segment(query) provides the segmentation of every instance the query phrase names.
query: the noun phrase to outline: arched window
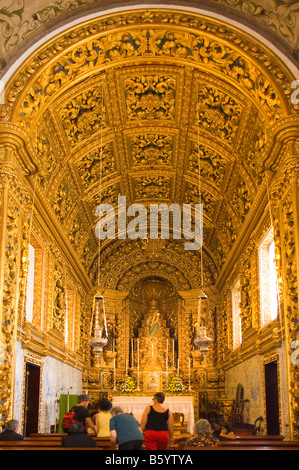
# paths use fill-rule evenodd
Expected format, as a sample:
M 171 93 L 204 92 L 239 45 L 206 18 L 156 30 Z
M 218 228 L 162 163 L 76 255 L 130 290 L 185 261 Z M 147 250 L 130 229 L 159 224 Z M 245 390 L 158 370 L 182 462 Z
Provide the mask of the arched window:
M 42 247 L 35 238 L 32 237 L 28 250 L 28 264 L 26 288 L 25 315 L 26 320 L 38 328 L 42 328 L 42 316 L 43 294 L 44 264 L 44 251 Z
M 241 316 L 241 310 L 240 306 L 241 298 L 240 284 L 240 280 L 238 280 L 234 287 L 232 291 L 232 309 L 233 331 L 233 349 L 235 349 L 242 344 L 242 340 Z
M 28 257 L 29 255 L 28 266 L 27 276 L 26 293 L 26 298 L 25 313 L 26 319 L 27 321 L 32 323 L 33 319 L 34 294 L 34 285 L 35 263 L 35 249 L 33 245 L 29 244 Z
M 275 248 L 273 228 L 272 227 L 263 239 L 259 248 L 259 261 L 260 283 L 260 301 L 261 323 L 262 327 L 266 325 L 277 318 L 278 310 L 278 298 L 277 279 L 275 259 Z

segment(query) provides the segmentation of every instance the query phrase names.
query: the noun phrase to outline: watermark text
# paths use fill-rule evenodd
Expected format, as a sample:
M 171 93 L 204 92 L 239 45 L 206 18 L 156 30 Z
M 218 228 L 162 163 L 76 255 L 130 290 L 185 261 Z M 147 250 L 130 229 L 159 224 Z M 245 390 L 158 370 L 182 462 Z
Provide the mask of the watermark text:
M 168 205 L 164 203 L 160 204 L 150 204 L 149 210 L 144 204 L 136 203 L 126 206 L 126 196 L 118 196 L 117 215 L 112 204 L 101 204 L 97 206 L 95 213 L 99 218 L 95 230 L 96 235 L 100 240 L 109 239 L 123 239 L 128 238 L 132 240 L 141 239 L 158 239 L 159 235 L 163 239 L 169 239 L 171 235 L 173 239 L 180 239 L 183 237 L 186 241 L 184 245 L 185 250 L 197 250 L 202 247 L 203 231 L 203 204 L 183 204 L 182 207 L 178 204 L 174 204 Z

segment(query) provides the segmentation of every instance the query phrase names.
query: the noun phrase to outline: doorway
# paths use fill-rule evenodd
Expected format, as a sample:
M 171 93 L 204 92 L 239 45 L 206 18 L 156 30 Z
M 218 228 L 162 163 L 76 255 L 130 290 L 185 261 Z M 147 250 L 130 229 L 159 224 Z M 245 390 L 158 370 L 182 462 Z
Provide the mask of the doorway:
M 279 412 L 279 403 L 278 382 L 278 378 L 277 361 L 273 361 L 265 365 L 265 381 L 266 403 L 266 415 L 267 431 L 267 435 L 280 435 Z
M 39 410 L 40 388 L 40 366 L 27 362 L 26 365 L 25 404 L 24 417 L 24 436 L 28 436 L 32 433 L 38 433 Z

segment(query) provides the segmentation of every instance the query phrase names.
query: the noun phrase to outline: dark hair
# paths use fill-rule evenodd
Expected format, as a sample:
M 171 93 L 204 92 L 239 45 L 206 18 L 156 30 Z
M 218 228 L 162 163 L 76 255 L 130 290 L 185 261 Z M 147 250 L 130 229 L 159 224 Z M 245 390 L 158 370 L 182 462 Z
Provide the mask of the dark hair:
M 99 402 L 99 409 L 102 411 L 108 411 L 112 408 L 112 404 L 109 400 L 105 399 L 101 399 Z
M 159 392 L 154 395 L 154 399 L 156 399 L 159 403 L 163 403 L 165 398 L 165 397 L 164 393 L 160 392 Z
M 78 398 L 78 403 L 80 403 L 84 401 L 90 401 L 90 399 L 89 395 L 85 394 L 81 394 L 83 395 L 79 395 Z

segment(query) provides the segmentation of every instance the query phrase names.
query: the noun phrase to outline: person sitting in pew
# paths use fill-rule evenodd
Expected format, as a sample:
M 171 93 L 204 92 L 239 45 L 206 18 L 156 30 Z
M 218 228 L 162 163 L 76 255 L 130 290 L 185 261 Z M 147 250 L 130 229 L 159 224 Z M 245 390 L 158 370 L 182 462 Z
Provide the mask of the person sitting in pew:
M 19 424 L 19 421 L 12 419 L 7 422 L 5 426 L 5 430 L 1 433 L 0 434 L 0 441 L 19 441 L 24 440 L 24 439 L 23 435 L 17 433 L 18 428 Z
M 95 441 L 90 435 L 86 434 L 86 429 L 84 425 L 80 421 L 76 421 L 71 424 L 69 428 L 68 435 L 62 437 L 62 447 L 83 448 L 93 448 L 97 447 L 97 443 Z
M 195 423 L 194 430 L 195 432 L 185 441 L 185 446 L 190 447 L 215 447 L 219 445 L 219 441 L 216 437 L 212 435 L 212 429 L 210 423 L 205 419 L 200 419 Z
M 236 436 L 232 428 L 226 423 L 222 423 L 215 421 L 214 421 L 210 423 L 213 431 L 212 430 L 212 435 L 218 439 L 221 440 L 232 440 L 236 439 Z

